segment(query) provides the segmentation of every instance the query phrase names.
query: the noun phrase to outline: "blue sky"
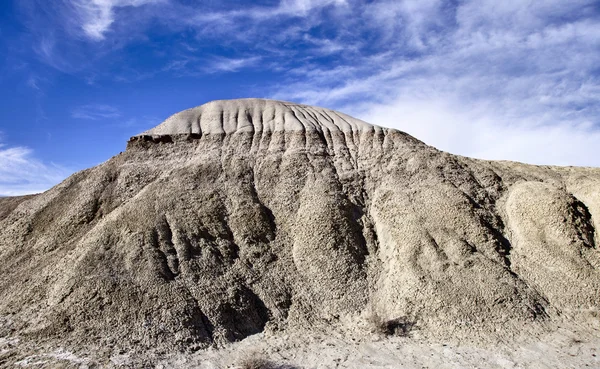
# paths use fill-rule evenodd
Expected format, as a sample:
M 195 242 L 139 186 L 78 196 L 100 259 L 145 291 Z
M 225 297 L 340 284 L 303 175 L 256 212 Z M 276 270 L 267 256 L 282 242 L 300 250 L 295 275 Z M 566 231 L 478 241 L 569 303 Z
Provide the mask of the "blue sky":
M 0 196 L 44 191 L 75 171 L 99 164 L 124 149 L 127 138 L 156 125 L 171 114 L 216 99 L 255 97 L 282 99 L 337 109 L 373 123 L 403 130 L 431 145 L 453 153 L 487 159 L 507 159 L 542 164 L 600 166 L 600 2 L 585 0 L 476 0 L 454 1 L 421 0 L 391 1 L 312 0 L 229 1 L 153 0 L 8 0 L 0 2 Z

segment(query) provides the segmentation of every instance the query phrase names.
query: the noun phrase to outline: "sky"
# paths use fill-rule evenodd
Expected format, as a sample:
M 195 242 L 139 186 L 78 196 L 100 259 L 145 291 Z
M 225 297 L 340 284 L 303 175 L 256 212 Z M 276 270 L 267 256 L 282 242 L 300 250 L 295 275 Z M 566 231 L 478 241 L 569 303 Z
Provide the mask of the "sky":
M 600 166 L 600 1 L 584 0 L 398 0 L 394 1 L 304 0 L 232 1 L 223 0 L 4 0 L 0 2 L 0 196 L 42 192 L 77 171 L 102 163 L 125 149 L 127 138 L 158 124 L 173 113 L 217 99 L 256 97 L 298 102 L 339 110 L 368 122 L 405 131 L 428 144 L 452 153 L 484 159 L 521 161 L 534 164 Z

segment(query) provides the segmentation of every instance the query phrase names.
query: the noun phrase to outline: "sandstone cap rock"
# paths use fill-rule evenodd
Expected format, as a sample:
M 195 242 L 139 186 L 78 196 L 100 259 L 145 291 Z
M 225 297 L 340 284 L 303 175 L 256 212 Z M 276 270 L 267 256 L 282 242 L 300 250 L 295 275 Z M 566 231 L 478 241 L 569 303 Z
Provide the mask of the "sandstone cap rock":
M 281 101 L 251 98 L 253 99 L 221 100 L 213 101 L 200 106 L 177 113 L 171 116 L 159 125 L 138 135 L 139 136 L 148 135 L 153 136 L 187 134 L 229 134 L 239 132 L 315 131 L 320 132 L 328 131 L 351 132 L 360 132 L 381 130 L 381 128 L 339 112 L 327 109 Z

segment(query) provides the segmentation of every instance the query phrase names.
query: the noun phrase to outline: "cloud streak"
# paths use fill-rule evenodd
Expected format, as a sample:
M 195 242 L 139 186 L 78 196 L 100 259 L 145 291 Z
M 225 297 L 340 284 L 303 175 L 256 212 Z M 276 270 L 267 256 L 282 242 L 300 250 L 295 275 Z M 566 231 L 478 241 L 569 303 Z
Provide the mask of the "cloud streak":
M 0 143 L 0 196 L 15 196 L 42 192 L 57 184 L 69 175 L 70 171 L 57 165 L 44 163 L 34 157 L 32 150 L 26 147 L 18 146 L 14 146 L 10 147 Z
M 97 104 L 88 104 L 75 108 L 71 113 L 71 117 L 76 119 L 93 120 L 97 120 L 117 118 L 121 117 L 121 113 L 118 109 L 114 107 L 109 105 Z
M 155 4 L 165 2 L 162 0 L 73 0 L 72 5 L 78 17 L 80 24 L 82 30 L 86 36 L 95 41 L 100 41 L 105 39 L 105 34 L 109 31 L 111 26 L 115 21 L 115 10 L 119 8 L 128 7 L 138 7 L 150 4 Z
M 231 72 L 236 72 L 242 69 L 248 68 L 254 66 L 261 60 L 261 56 L 253 56 L 255 57 L 241 58 L 237 58 L 215 57 L 202 69 L 208 73 Z

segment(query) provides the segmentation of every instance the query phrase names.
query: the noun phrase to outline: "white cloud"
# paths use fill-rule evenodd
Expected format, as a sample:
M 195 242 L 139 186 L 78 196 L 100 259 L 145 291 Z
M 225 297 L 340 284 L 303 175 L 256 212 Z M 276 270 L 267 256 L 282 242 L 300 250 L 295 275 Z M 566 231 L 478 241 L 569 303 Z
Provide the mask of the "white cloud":
M 212 58 L 211 62 L 202 68 L 205 72 L 209 73 L 228 72 L 235 72 L 240 70 L 246 68 L 256 65 L 260 61 L 261 57 L 257 56 L 252 57 L 242 58 L 236 58 L 216 57 Z
M 100 104 L 88 104 L 76 108 L 71 112 L 71 116 L 76 119 L 99 120 L 103 119 L 118 118 L 122 116 L 119 110 L 113 106 Z
M 18 146 L 10 147 L 0 143 L 0 196 L 15 196 L 42 192 L 57 184 L 69 175 L 71 172 L 64 168 L 57 165 L 44 163 L 34 157 L 32 150 L 26 147 Z
M 211 62 L 210 56 L 203 54 L 202 44 L 207 40 L 217 43 L 225 49 L 237 50 L 236 44 L 251 44 L 252 48 L 246 50 L 243 55 L 230 55 L 231 63 L 225 65 L 238 70 L 235 63 L 252 61 L 269 56 L 291 57 L 290 53 L 295 47 L 293 43 L 298 37 L 302 38 L 314 26 L 322 23 L 321 14 L 338 10 L 347 11 L 350 7 L 346 0 L 282 0 L 270 6 L 250 4 L 226 8 L 217 2 L 191 2 L 176 0 L 63 0 L 59 2 L 48 2 L 41 0 L 23 0 L 21 5 L 28 18 L 27 23 L 30 32 L 34 37 L 34 50 L 41 61 L 64 73 L 76 74 L 95 69 L 102 69 L 101 61 L 122 51 L 125 46 L 133 42 L 148 42 L 147 27 L 160 27 L 174 34 L 194 32 L 199 44 L 194 44 L 188 40 L 163 45 L 161 51 L 171 56 L 163 64 L 165 69 L 151 65 L 152 70 L 144 70 L 138 66 L 131 68 L 126 62 L 118 67 L 127 73 L 111 71 L 111 75 L 127 82 L 150 78 L 161 72 L 172 72 L 178 76 L 199 75 L 205 70 L 209 73 L 226 70 Z M 311 46 L 312 52 L 325 55 L 344 51 L 347 45 L 341 40 L 306 37 L 302 42 Z M 211 63 L 205 68 L 199 67 L 195 60 Z M 286 48 L 281 48 L 282 43 L 287 43 Z M 111 42 L 101 42 L 107 39 Z
M 583 165 L 600 166 L 600 77 L 597 72 L 600 59 L 600 18 L 586 15 L 591 1 L 579 1 L 575 4 L 560 2 L 525 2 L 465 1 L 451 12 L 446 2 L 432 0 L 423 2 L 403 1 L 372 4 L 363 12 L 374 20 L 368 27 L 369 32 L 379 31 L 381 45 L 378 50 L 386 49 L 387 53 L 362 55 L 351 63 L 336 66 L 316 65 L 302 77 L 290 78 L 275 91 L 274 97 L 337 108 L 374 123 L 401 129 L 434 146 L 453 153 L 489 159 L 507 159 L 542 164 Z
M 332 6 L 347 6 L 347 0 L 282 0 L 276 8 L 265 10 L 257 10 L 248 14 L 252 14 L 257 18 L 270 18 L 281 15 L 305 16 L 310 12 L 316 9 Z
M 99 41 L 105 39 L 105 34 L 109 31 L 111 26 L 115 21 L 115 9 L 125 7 L 138 7 L 149 4 L 164 2 L 163 0 L 73 0 L 72 3 L 79 17 L 81 29 L 84 31 L 85 35 L 93 40 Z
M 166 66 L 162 68 L 161 72 L 169 72 L 179 77 L 184 76 L 196 76 L 219 73 L 232 73 L 255 66 L 259 63 L 262 58 L 258 56 L 231 58 L 219 56 L 210 56 L 206 58 L 201 58 L 193 56 L 185 55 L 169 62 Z
M 193 25 L 199 22 L 219 22 L 234 23 L 241 18 L 250 19 L 256 21 L 265 21 L 284 16 L 287 17 L 305 17 L 312 11 L 332 6 L 347 6 L 347 0 L 282 0 L 275 6 L 249 6 L 234 10 L 224 11 L 212 11 L 204 9 L 198 10 L 192 10 L 191 13 L 196 13 L 195 17 L 188 19 L 188 22 Z
M 368 106 L 359 116 L 377 124 L 400 129 L 437 148 L 454 153 L 485 159 L 522 161 L 535 164 L 562 165 L 600 166 L 600 131 L 584 120 L 564 121 L 552 124 L 542 124 L 539 117 L 533 116 L 528 119 L 517 115 L 510 119 L 510 114 L 505 114 L 492 110 L 493 106 L 465 106 L 445 96 L 438 99 L 414 99 L 405 96 L 386 104 Z
M 225 29 L 229 26 L 236 26 L 241 18 L 262 22 L 279 17 L 304 17 L 314 10 L 332 6 L 347 6 L 346 0 L 281 0 L 277 6 L 251 6 L 244 5 L 235 10 L 225 11 L 210 11 L 210 4 L 200 3 L 193 6 L 185 6 L 169 0 L 69 0 L 78 22 L 78 26 L 89 39 L 96 41 L 103 41 L 117 20 L 117 12 L 120 8 L 131 7 L 141 7 L 145 5 L 157 4 L 168 5 L 157 9 L 151 16 L 169 22 L 199 26 L 217 23 Z M 121 19 L 123 23 L 136 23 L 138 16 L 133 18 Z M 220 32 L 216 29 L 211 29 L 210 32 Z

